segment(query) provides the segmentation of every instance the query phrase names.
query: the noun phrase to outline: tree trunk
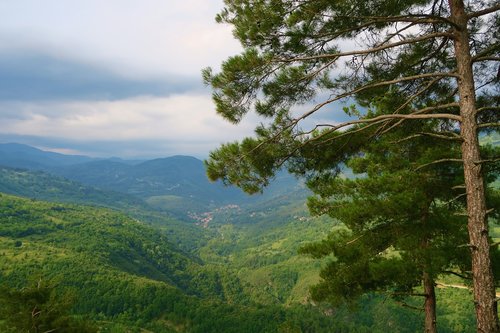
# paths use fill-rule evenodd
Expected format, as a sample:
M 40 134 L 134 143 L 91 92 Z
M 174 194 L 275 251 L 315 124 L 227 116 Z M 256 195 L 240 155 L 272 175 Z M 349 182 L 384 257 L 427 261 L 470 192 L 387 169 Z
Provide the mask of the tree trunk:
M 425 333 L 437 333 L 436 318 L 436 306 L 435 285 L 433 280 L 428 272 L 423 272 L 423 279 L 425 299 L 424 307 L 425 315 Z
M 483 333 L 500 333 L 493 274 L 491 264 L 488 226 L 486 213 L 485 192 L 484 180 L 481 171 L 479 144 L 477 135 L 476 108 L 475 103 L 476 99 L 467 25 L 467 18 L 462 0 L 449 0 L 451 19 L 457 26 L 454 32 L 454 40 L 455 56 L 457 61 L 460 114 L 462 118 L 461 127 L 461 136 L 463 140 L 462 153 L 467 200 L 468 229 L 472 256 L 473 289 L 477 323 L 477 331 Z

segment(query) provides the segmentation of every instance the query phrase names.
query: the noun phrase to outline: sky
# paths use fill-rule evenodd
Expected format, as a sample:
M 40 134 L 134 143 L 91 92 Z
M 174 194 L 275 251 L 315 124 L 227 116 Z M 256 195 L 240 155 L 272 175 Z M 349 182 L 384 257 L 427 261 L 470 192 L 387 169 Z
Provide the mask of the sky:
M 240 44 L 232 37 L 231 26 L 215 23 L 214 17 L 223 7 L 222 0 L 20 0 L 13 1 L 0 0 L 0 109 L 0 143 L 17 142 L 56 152 L 87 155 L 95 157 L 154 158 L 180 154 L 206 158 L 209 152 L 224 142 L 234 141 L 252 135 L 254 127 L 261 121 L 254 115 L 250 115 L 236 126 L 216 115 L 209 88 L 202 84 L 201 69 L 210 66 L 217 70 L 224 59 L 241 51 Z

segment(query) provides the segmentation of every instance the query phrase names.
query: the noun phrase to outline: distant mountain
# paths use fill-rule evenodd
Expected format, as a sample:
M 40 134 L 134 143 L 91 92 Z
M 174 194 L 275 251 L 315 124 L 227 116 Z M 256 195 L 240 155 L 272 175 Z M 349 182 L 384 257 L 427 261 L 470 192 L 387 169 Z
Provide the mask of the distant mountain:
M 95 159 L 86 156 L 74 155 L 68 155 L 52 152 L 45 151 L 26 145 L 15 143 L 4 143 L 0 145 L 0 165 L 19 168 L 34 169 L 43 170 L 51 166 L 58 166 L 69 165 L 88 162 Z
M 208 204 L 212 202 L 224 202 L 230 200 L 241 200 L 245 197 L 238 189 L 224 187 L 221 183 L 212 183 L 207 179 L 202 161 L 190 156 L 175 156 L 166 158 L 156 159 L 133 165 L 109 160 L 95 161 L 73 165 L 49 168 L 52 173 L 86 184 L 98 187 L 102 189 L 111 190 L 129 194 L 142 198 L 163 195 L 171 195 L 198 201 L 202 204 Z
M 14 144 L 0 144 L 0 166 L 42 171 L 80 183 L 107 192 L 111 191 L 134 196 L 147 201 L 157 209 L 169 211 L 185 216 L 188 211 L 202 212 L 219 205 L 230 203 L 245 204 L 253 204 L 284 196 L 288 197 L 294 192 L 306 193 L 305 186 L 286 172 L 279 173 L 273 183 L 265 190 L 263 195 L 248 196 L 239 189 L 234 187 L 227 187 L 219 182 L 213 183 L 207 179 L 204 166 L 201 160 L 188 156 L 175 156 L 144 161 L 128 161 L 117 158 L 103 159 L 97 159 L 84 156 L 62 154 L 44 151 L 26 145 Z M 14 184 L 10 184 L 11 188 L 6 192 L 35 198 L 40 195 L 30 192 L 29 186 L 16 190 Z M 39 181 L 46 184 L 50 181 L 48 175 L 38 174 Z M 75 193 L 68 194 L 68 198 L 79 199 L 74 202 L 86 202 L 78 198 L 80 190 Z M 54 178 L 54 182 L 60 185 L 65 182 L 58 178 Z M 29 178 L 35 183 L 34 174 L 29 174 Z M 94 197 L 103 197 L 101 193 Z M 66 201 L 62 195 L 60 201 Z M 45 195 L 43 199 L 52 199 Z M 108 200 L 103 201 L 117 201 L 113 199 Z

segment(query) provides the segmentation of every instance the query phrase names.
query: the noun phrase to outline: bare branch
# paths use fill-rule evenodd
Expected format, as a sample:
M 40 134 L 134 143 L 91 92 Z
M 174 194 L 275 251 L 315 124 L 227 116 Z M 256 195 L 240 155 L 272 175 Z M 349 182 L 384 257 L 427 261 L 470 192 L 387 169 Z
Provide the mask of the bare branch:
M 368 19 L 373 20 L 374 23 L 389 22 L 393 23 L 402 22 L 431 23 L 429 24 L 442 23 L 447 23 L 453 26 L 457 27 L 456 23 L 455 23 L 447 18 L 440 16 L 436 15 L 418 14 L 407 14 L 409 15 L 404 15 L 388 17 L 380 16 L 360 16 L 352 15 L 346 18 L 359 19 Z M 341 15 L 336 17 L 342 17 Z
M 454 213 L 455 216 L 462 216 L 467 217 L 469 216 L 468 213 L 464 212 L 462 213 Z M 472 249 L 476 249 L 476 246 L 472 245 L 466 245 L 468 246 Z M 462 247 L 464 246 L 460 246 L 458 247 Z
M 424 311 L 424 309 L 419 307 L 417 307 L 410 305 L 405 302 L 398 300 L 394 300 L 395 302 L 404 307 L 409 308 L 414 310 L 423 311 Z
M 456 135 L 452 136 L 449 136 L 440 134 L 432 133 L 425 133 L 421 132 L 423 133 L 419 133 L 412 135 L 406 137 L 396 141 L 392 141 L 391 143 L 397 144 L 403 142 L 419 137 L 427 136 L 446 140 L 459 141 L 463 141 L 460 137 L 454 133 L 452 133 Z
M 418 133 L 424 136 L 428 136 L 436 138 L 448 140 L 463 141 L 463 140 L 460 135 L 457 134 L 453 132 L 447 132 L 452 135 L 450 136 L 442 134 L 432 133 L 425 132 L 421 133 Z
M 500 122 L 493 123 L 493 122 L 491 123 L 483 123 L 478 125 L 477 127 L 479 128 L 496 127 L 500 127 Z
M 463 245 L 458 245 L 457 248 L 461 248 L 465 247 L 472 248 L 476 248 L 476 246 L 471 244 L 461 244 Z
M 458 121 L 461 121 L 462 118 L 460 116 L 444 113 L 446 114 L 398 114 L 382 115 L 372 118 L 356 120 L 342 123 L 338 125 L 326 124 L 319 124 L 315 126 L 320 127 L 329 127 L 335 130 L 346 127 L 352 125 L 359 124 L 376 122 L 380 120 L 405 119 L 450 119 Z
M 329 58 L 337 58 L 348 56 L 369 54 L 378 52 L 384 50 L 408 44 L 412 44 L 418 42 L 434 38 L 441 37 L 453 37 L 452 33 L 446 32 L 439 32 L 425 35 L 415 38 L 408 39 L 401 41 L 380 46 L 369 49 L 352 51 L 335 53 L 331 54 L 324 54 L 315 56 L 299 57 L 292 58 L 286 59 L 276 59 L 276 61 L 281 62 L 292 62 L 313 60 Z
M 355 242 L 361 238 L 365 236 L 365 234 L 363 234 L 359 236 L 354 239 L 347 242 L 344 246 L 349 245 Z
M 462 163 L 463 161 L 462 159 L 444 158 L 446 159 L 442 159 L 438 160 L 428 163 L 422 165 L 416 168 L 415 171 L 417 171 L 428 166 L 440 163 L 451 162 L 458 162 Z
M 481 57 L 478 57 L 473 60 L 473 62 L 490 61 L 500 61 L 500 57 L 490 56 L 485 56 Z
M 393 296 L 405 295 L 408 296 L 423 297 L 427 297 L 428 295 L 429 294 L 422 293 L 404 292 L 391 292 L 390 295 Z
M 422 74 L 406 77 L 399 78 L 392 80 L 373 83 L 362 86 L 350 91 L 340 94 L 321 103 L 316 105 L 313 109 L 299 117 L 293 122 L 295 123 L 308 117 L 326 105 L 331 104 L 331 103 L 353 95 L 372 88 L 380 87 L 413 80 L 428 78 L 441 77 L 459 77 L 454 73 L 439 73 L 428 73 Z M 460 120 L 459 118 L 454 120 Z
M 466 289 L 470 289 L 470 288 L 464 285 L 456 284 L 448 284 L 437 282 L 436 284 L 437 286 L 441 286 L 445 288 L 449 288 Z
M 490 106 L 486 107 L 482 107 L 477 109 L 476 112 L 479 113 L 485 111 L 500 111 L 500 107 Z
M 496 5 L 491 7 L 478 11 L 470 13 L 467 15 L 467 19 L 469 19 L 485 15 L 492 13 L 496 11 L 500 10 L 500 4 L 498 4 Z
M 467 193 L 464 193 L 460 194 L 455 197 L 447 202 L 446 203 L 445 205 L 449 204 L 463 197 L 467 196 Z
M 446 271 L 442 271 L 442 273 L 454 275 L 463 279 L 470 280 L 472 280 L 472 277 L 460 274 L 456 272 L 452 271 L 444 270 Z
M 474 164 L 478 165 L 479 164 L 494 162 L 496 162 L 500 161 L 500 158 L 495 158 L 493 159 L 488 159 L 484 160 L 474 161 Z

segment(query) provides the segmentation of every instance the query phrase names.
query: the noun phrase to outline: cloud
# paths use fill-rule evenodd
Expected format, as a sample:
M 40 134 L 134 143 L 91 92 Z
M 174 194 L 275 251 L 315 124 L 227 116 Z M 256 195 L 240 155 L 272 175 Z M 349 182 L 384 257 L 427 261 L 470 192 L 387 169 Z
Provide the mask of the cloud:
M 14 1 L 0 1 L 0 93 L 0 141 L 14 141 L 57 151 L 72 152 L 105 157 L 109 156 L 150 158 L 179 154 L 187 154 L 203 157 L 224 142 L 237 140 L 253 134 L 253 128 L 263 120 L 254 115 L 249 115 L 237 126 L 231 125 L 216 115 L 209 93 L 202 87 L 200 69 L 209 66 L 217 68 L 224 59 L 241 51 L 241 45 L 232 37 L 230 26 L 215 24 L 214 17 L 223 6 L 223 0 L 143 0 L 139 1 L 103 0 L 18 0 Z M 319 115 L 326 121 L 337 121 L 341 114 L 328 108 Z M 307 120 L 306 126 L 313 126 L 318 119 Z
M 43 100 L 66 99 L 117 99 L 141 95 L 150 95 L 161 96 L 188 91 L 199 90 L 203 88 L 200 76 L 190 77 L 175 75 L 160 79 L 152 79 L 146 80 L 123 78 L 114 73 L 99 68 L 65 59 L 58 59 L 47 55 L 34 53 L 25 54 L 11 53 L 0 53 L 0 100 Z
M 136 1 L 106 0 L 65 1 L 53 0 L 17 0 L 0 2 L 0 10 L 2 17 L 0 24 L 0 51 L 40 52 L 58 58 L 66 59 L 101 67 L 129 78 L 142 79 L 163 78 L 173 74 L 182 75 L 199 75 L 201 69 L 207 66 L 218 66 L 221 60 L 232 54 L 239 52 L 239 43 L 232 38 L 229 26 L 216 24 L 213 17 L 222 7 L 222 0 L 189 0 L 175 1 L 153 0 Z
M 88 146 L 105 143 L 121 146 L 120 151 L 116 151 L 111 155 L 124 156 L 142 155 L 161 156 L 168 154 L 189 154 L 199 156 L 206 156 L 209 150 L 214 149 L 221 143 L 240 139 L 245 136 L 252 135 L 254 126 L 259 122 L 256 116 L 250 116 L 237 127 L 216 116 L 210 96 L 206 94 L 179 94 L 166 97 L 145 96 L 113 101 L 67 101 L 25 102 L 0 102 L 0 118 L 4 119 L 0 132 L 4 141 L 16 138 L 46 138 L 59 143 L 57 148 L 76 149 L 76 145 L 68 146 L 59 144 L 63 142 L 84 143 Z M 149 153 L 147 147 L 138 143 L 150 142 Z M 134 144 L 140 148 L 130 149 Z M 108 157 L 112 150 L 107 150 Z

